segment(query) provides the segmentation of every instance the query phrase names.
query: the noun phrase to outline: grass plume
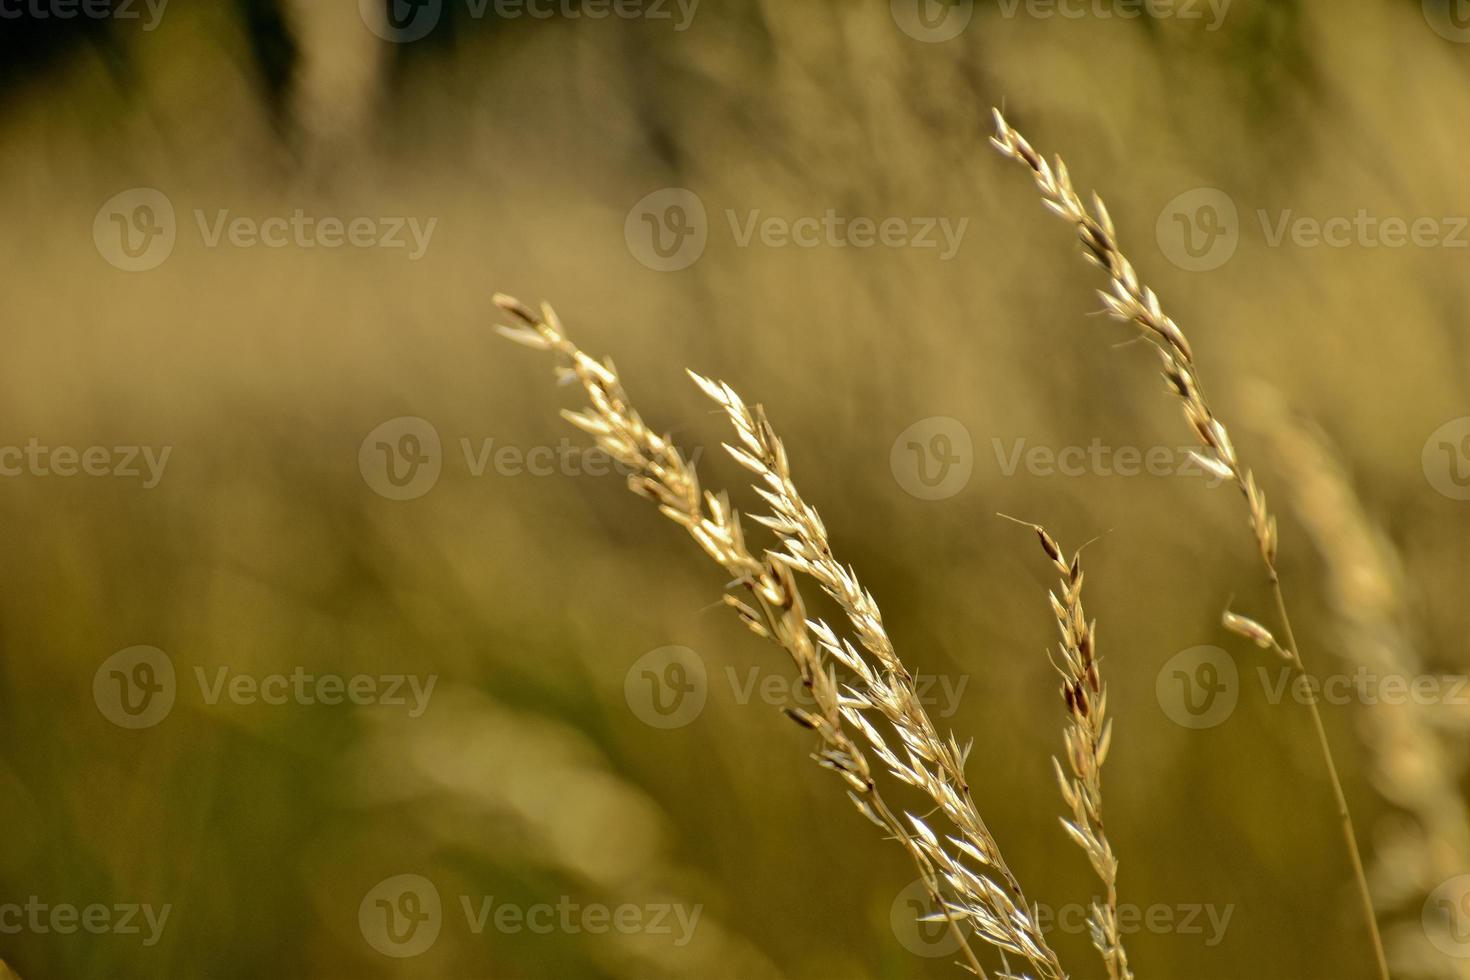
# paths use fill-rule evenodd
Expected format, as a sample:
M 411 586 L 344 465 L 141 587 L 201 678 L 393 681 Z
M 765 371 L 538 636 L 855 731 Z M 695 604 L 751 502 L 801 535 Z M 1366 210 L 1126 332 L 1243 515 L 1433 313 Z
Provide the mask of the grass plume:
M 1284 656 L 1299 675 L 1308 675 L 1287 609 L 1277 566 L 1278 525 L 1251 470 L 1240 460 L 1224 424 L 1217 418 L 1204 394 L 1190 343 L 1175 321 L 1164 312 L 1157 294 L 1143 283 L 1119 245 L 1114 224 L 1102 200 L 1094 193 L 1090 210 L 1074 189 L 1067 167 L 1059 156 L 1052 165 L 995 109 L 996 133 L 991 142 L 1003 155 L 1028 167 L 1047 208 L 1073 226 L 1084 248 L 1084 257 L 1107 274 L 1110 288 L 1098 292 L 1108 313 L 1115 319 L 1132 323 L 1158 352 L 1170 391 L 1181 401 L 1186 419 L 1201 444 L 1193 456 L 1211 474 L 1233 481 L 1244 496 L 1250 525 L 1272 590 L 1284 642 L 1279 644 L 1261 624 L 1227 612 L 1224 623 L 1234 631 L 1243 631 L 1259 645 L 1264 638 Z M 1389 971 L 1352 819 L 1318 706 L 1310 699 L 1308 707 L 1334 797 L 1363 912 L 1365 926 L 1381 980 L 1389 979 Z
M 1096 644 L 1096 622 L 1088 620 L 1081 599 L 1084 576 L 1079 549 L 1069 560 L 1054 537 L 1042 525 L 1016 521 L 1034 530 L 1047 557 L 1061 577 L 1058 588 L 1047 593 L 1060 632 L 1059 659 L 1052 661 L 1060 676 L 1062 696 L 1068 712 L 1064 734 L 1066 768 L 1054 757 L 1053 762 L 1060 790 L 1071 816 L 1060 821 L 1071 839 L 1082 849 L 1105 890 L 1103 901 L 1090 903 L 1088 924 L 1090 939 L 1102 958 L 1109 980 L 1133 980 L 1123 943 L 1118 913 L 1117 879 L 1119 863 L 1106 834 L 1102 811 L 1102 769 L 1111 745 L 1112 724 L 1107 714 L 1108 702 L 1106 687 L 1102 680 Z
M 945 922 L 959 941 L 965 967 L 978 976 L 988 977 L 969 939 L 978 938 L 1001 954 L 1001 976 L 1064 980 L 1066 976 L 1017 880 L 975 806 L 963 771 L 969 750 L 936 728 L 884 628 L 879 607 L 851 570 L 836 561 L 822 520 L 795 488 L 786 450 L 760 407 L 750 408 L 730 386 L 695 375 L 697 385 L 724 410 L 738 437 L 726 450 L 758 479 L 754 489 L 770 507 L 770 514 L 754 518 L 774 533 L 784 550 L 753 552 L 726 494 L 702 491 L 693 467 L 670 439 L 649 427 L 632 405 L 611 360 L 589 357 L 570 340 L 553 310 L 544 304 L 538 312 L 509 297 L 496 295 L 496 304 L 520 322 L 500 329 L 510 340 L 558 355 L 558 378 L 581 385 L 590 403 L 586 410 L 562 412 L 568 421 L 590 434 L 604 451 L 630 469 L 629 489 L 655 503 L 666 517 L 683 527 L 731 579 L 725 599 L 751 631 L 779 645 L 791 657 L 815 709 L 789 707 L 786 714 L 818 737 L 817 762 L 840 776 L 855 807 L 907 851 Z M 859 642 L 856 646 L 823 621 L 808 619 L 796 576 L 810 577 L 839 605 Z M 931 804 L 925 816 L 894 809 L 879 786 L 880 778 L 916 789 Z M 1024 961 L 1034 973 L 1013 973 L 1009 958 Z M 937 816 L 945 822 L 938 832 L 928 824 Z M 836 667 L 846 668 L 847 680 L 839 683 Z M 870 764 L 869 753 L 883 765 L 881 771 Z

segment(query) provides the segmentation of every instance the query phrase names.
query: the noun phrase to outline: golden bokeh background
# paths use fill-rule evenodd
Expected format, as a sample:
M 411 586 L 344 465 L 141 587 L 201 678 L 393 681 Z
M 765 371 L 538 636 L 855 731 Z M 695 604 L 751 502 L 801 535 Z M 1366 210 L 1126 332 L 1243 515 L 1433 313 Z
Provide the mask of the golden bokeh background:
M 955 4 L 751 0 L 602 18 L 574 4 L 545 19 L 448 0 L 428 37 L 397 44 L 370 31 L 371 4 L 176 4 L 156 22 L 10 23 L 0 113 L 6 287 L 0 294 L 0 446 L 171 448 L 160 478 L 44 475 L 32 466 L 0 480 L 5 559 L 0 562 L 0 900 L 171 908 L 158 935 L 6 928 L 0 955 L 21 977 L 912 978 L 963 975 L 896 913 L 913 870 L 807 758 L 811 740 L 745 684 L 788 676 L 785 662 L 718 607 L 721 573 L 615 475 L 525 472 L 515 461 L 582 441 L 556 414 L 578 403 L 541 356 L 496 338 L 495 290 L 553 303 L 582 347 L 613 356 L 646 418 L 698 453 L 704 482 L 760 507 L 718 445 L 728 434 L 683 370 L 716 375 L 767 407 L 840 554 L 872 591 L 910 668 L 964 688 L 945 724 L 976 743 L 969 769 L 979 806 L 1032 898 L 1060 911 L 1095 895 L 1087 862 L 1062 832 L 1050 758 L 1062 743 L 1045 564 L 1030 535 L 996 512 L 1043 522 L 1084 555 L 1116 727 L 1105 793 L 1124 902 L 1175 922 L 1126 937 L 1139 978 L 1352 980 L 1372 974 L 1336 818 L 1305 710 L 1257 681 L 1275 663 L 1217 625 L 1224 605 L 1267 619 L 1270 605 L 1237 493 L 1197 477 L 1008 467 L 1015 447 L 1183 448 L 1191 439 L 1145 348 L 1103 317 L 1071 231 L 1043 211 L 1028 177 L 987 146 L 991 104 L 1106 198 L 1126 249 L 1191 338 L 1215 403 L 1282 516 L 1282 570 L 1308 660 L 1321 675 L 1355 669 L 1330 583 L 1335 569 L 1302 521 L 1306 499 L 1277 438 L 1289 419 L 1311 419 L 1339 455 L 1356 501 L 1402 567 L 1403 632 L 1433 675 L 1467 672 L 1470 503 L 1442 491 L 1432 434 L 1470 414 L 1464 173 L 1470 52 L 1449 5 L 1273 0 L 1164 5 L 1140 19 L 1112 15 L 1129 4 Z M 426 249 L 209 244 L 220 211 L 256 222 L 300 211 L 313 217 L 434 220 Z M 966 221 L 957 249 L 741 243 L 751 217 L 789 220 L 837 216 Z M 425 706 L 243 703 L 200 682 L 308 673 L 435 678 Z M 694 933 L 475 930 L 471 910 L 493 904 L 700 908 Z M 1171 721 L 1158 678 L 1175 655 L 1203 644 L 1225 648 L 1240 667 L 1239 704 L 1223 723 L 1198 731 Z M 1323 708 L 1370 864 L 1408 817 L 1377 788 L 1354 703 Z M 401 874 L 430 880 L 442 901 L 437 940 L 415 956 L 384 955 L 361 915 L 378 884 Z M 705 708 L 680 728 L 653 727 L 635 709 L 638 659 L 670 645 L 693 649 L 707 673 Z M 167 717 L 133 730 L 109 717 L 104 660 L 141 644 L 164 651 L 177 679 Z M 426 420 L 440 440 L 438 482 L 414 500 L 380 494 L 368 434 L 406 415 Z M 684 269 L 652 269 L 638 202 L 667 187 L 690 190 L 705 208 L 703 253 Z M 157 190 L 174 210 L 172 252 L 146 271 L 124 271 L 106 202 L 135 187 Z M 1374 246 L 1355 230 L 1342 248 L 1273 239 L 1278 223 L 1362 213 L 1436 221 L 1438 245 Z M 956 420 L 969 477 L 938 500 L 916 496 L 900 434 L 938 417 Z M 1422 889 L 1381 914 L 1402 976 L 1463 977 L 1423 936 Z M 1232 202 L 1231 255 L 1195 272 L 1181 237 L 1205 187 Z M 1462 790 L 1470 707 L 1426 706 L 1447 747 L 1441 778 Z M 1054 940 L 1077 977 L 1102 973 L 1075 919 Z

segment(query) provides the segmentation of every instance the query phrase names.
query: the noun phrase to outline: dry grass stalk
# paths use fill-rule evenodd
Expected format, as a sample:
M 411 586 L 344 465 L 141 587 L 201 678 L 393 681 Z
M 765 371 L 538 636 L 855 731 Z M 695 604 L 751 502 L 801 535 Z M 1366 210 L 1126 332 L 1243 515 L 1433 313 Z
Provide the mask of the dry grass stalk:
M 1114 319 L 1133 323 L 1159 353 L 1168 387 L 1182 402 L 1184 413 L 1202 448 L 1193 455 L 1211 474 L 1234 481 L 1245 497 L 1249 520 L 1273 593 L 1284 640 L 1277 648 L 1299 674 L 1308 674 L 1291 626 L 1277 567 L 1278 526 L 1250 469 L 1241 463 L 1226 429 L 1210 407 L 1197 374 L 1192 347 L 1174 320 L 1165 313 L 1155 292 L 1141 283 L 1135 269 L 1118 244 L 1114 225 L 1101 199 L 1094 193 L 1090 212 L 1073 187 L 1068 170 L 1059 156 L 1052 165 L 995 109 L 996 134 L 991 142 L 1002 154 L 1025 165 L 1033 175 L 1046 207 L 1073 225 L 1083 245 L 1085 258 L 1108 274 L 1111 289 L 1098 291 L 1107 311 Z M 1307 703 L 1333 792 L 1380 978 L 1388 980 L 1389 973 L 1352 819 L 1316 701 Z M 1243 617 L 1234 617 L 1226 622 L 1237 626 Z
M 850 670 L 858 683 L 847 687 L 843 716 L 864 734 L 876 755 L 896 778 L 928 795 L 961 836 L 950 841 L 995 872 L 1005 890 L 993 894 L 988 881 L 977 880 L 913 815 L 907 815 L 920 832 L 918 843 L 958 894 L 973 896 L 950 907 L 953 913 L 969 920 L 988 942 L 1028 958 L 1045 976 L 1063 973 L 1028 911 L 1025 896 L 974 805 L 963 771 L 967 753 L 951 735 L 942 735 L 931 721 L 885 629 L 878 606 L 853 573 L 834 558 L 824 524 L 793 484 L 786 452 L 759 406 L 752 411 L 729 386 L 692 374 L 705 393 L 724 409 L 742 444 L 724 447 L 741 464 L 761 479 L 754 489 L 770 505 L 772 514 L 753 518 L 772 531 L 786 550 L 778 560 L 815 580 L 843 611 L 872 663 L 820 621 L 812 629 L 830 657 Z M 866 711 L 881 717 L 901 742 L 903 756 L 893 751 L 877 728 L 868 723 Z
M 1054 168 L 996 111 L 997 134 L 991 142 L 1004 154 L 1029 166 L 1048 208 L 1074 225 L 1085 248 L 1084 257 L 1109 275 L 1111 291 L 1098 291 L 1108 313 L 1115 319 L 1134 323 L 1160 353 L 1166 382 L 1181 401 L 1186 419 L 1203 447 L 1193 455 L 1206 470 L 1217 477 L 1233 481 L 1245 496 L 1251 524 L 1263 561 L 1275 575 L 1278 526 L 1251 471 L 1241 465 L 1226 429 L 1210 408 L 1197 375 L 1192 348 L 1174 320 L 1164 313 L 1154 291 L 1141 283 L 1133 266 L 1118 246 L 1113 222 L 1102 200 L 1094 193 L 1091 213 L 1074 190 L 1065 163 L 1057 157 Z
M 1352 486 L 1352 479 L 1322 429 L 1288 412 L 1278 398 L 1267 395 L 1257 400 L 1261 424 L 1287 477 L 1295 511 L 1324 560 L 1326 596 L 1339 623 L 1339 640 L 1355 660 L 1383 677 L 1417 678 L 1425 674 L 1425 665 L 1405 624 L 1409 618 L 1402 571 L 1395 548 L 1365 511 Z M 1410 819 L 1393 821 L 1381 837 L 1379 854 L 1369 869 L 1379 907 L 1385 913 L 1409 908 L 1417 920 L 1424 900 L 1438 885 L 1470 869 L 1470 810 L 1460 789 L 1461 753 L 1454 748 L 1467 734 L 1464 718 L 1454 719 L 1447 705 L 1426 706 L 1410 700 L 1401 704 L 1377 703 L 1355 714 L 1375 787 Z M 1430 946 L 1419 921 L 1389 935 L 1389 949 L 1400 972 L 1449 980 L 1470 980 L 1470 959 L 1449 959 Z
M 965 927 L 1002 954 L 1004 977 L 1033 976 L 1010 972 L 1009 956 L 1024 960 L 1041 980 L 1065 980 L 1066 975 L 973 802 L 963 772 L 967 751 L 951 736 L 941 736 L 921 704 L 911 675 L 899 660 L 885 632 L 877 606 L 852 573 L 834 560 L 821 519 L 801 498 L 791 480 L 787 454 L 759 408 L 751 410 L 730 387 L 695 376 L 702 389 L 720 404 L 735 426 L 741 445 L 728 447 L 734 457 L 762 479 L 756 489 L 773 510 L 759 521 L 776 533 L 786 551 L 752 553 L 727 495 L 702 492 L 692 466 L 669 440 L 648 427 L 630 403 L 612 362 L 591 358 L 572 343 L 549 305 L 537 313 L 513 298 L 497 295 L 496 304 L 519 320 L 521 325 L 499 329 L 513 341 L 558 354 L 560 378 L 580 383 L 591 404 L 584 412 L 562 412 L 565 418 L 593 436 L 601 448 L 630 469 L 629 488 L 656 503 L 665 516 L 684 527 L 750 601 L 728 593 L 725 599 L 752 631 L 778 644 L 789 654 L 816 709 L 788 708 L 788 715 L 820 738 L 817 761 L 843 778 L 854 805 L 907 851 L 958 941 L 969 971 L 987 976 L 969 942 Z M 912 812 L 899 818 L 881 792 L 866 753 L 849 732 L 854 728 L 895 779 L 924 793 L 953 828 L 942 836 Z M 821 621 L 808 621 L 796 578 L 798 572 L 812 577 L 843 607 L 868 657 Z M 890 728 L 901 747 L 895 752 L 868 713 Z M 835 665 L 851 670 L 851 682 L 839 687 Z
M 1060 574 L 1060 588 L 1047 594 L 1060 631 L 1059 662 L 1053 661 L 1062 679 L 1062 695 L 1067 708 L 1067 725 L 1064 734 L 1068 770 L 1054 757 L 1053 761 L 1060 790 L 1072 816 L 1061 821 L 1069 836 L 1083 850 L 1105 889 L 1104 902 L 1092 902 L 1089 909 L 1089 934 L 1107 969 L 1109 980 L 1132 980 L 1119 926 L 1117 889 L 1118 861 L 1106 835 L 1102 811 L 1102 769 L 1111 745 L 1112 725 L 1107 715 L 1107 691 L 1101 677 L 1096 647 L 1096 622 L 1087 619 L 1081 598 L 1084 577 L 1078 551 L 1068 560 L 1052 535 L 1042 526 L 1019 521 L 1036 531 L 1044 552 Z

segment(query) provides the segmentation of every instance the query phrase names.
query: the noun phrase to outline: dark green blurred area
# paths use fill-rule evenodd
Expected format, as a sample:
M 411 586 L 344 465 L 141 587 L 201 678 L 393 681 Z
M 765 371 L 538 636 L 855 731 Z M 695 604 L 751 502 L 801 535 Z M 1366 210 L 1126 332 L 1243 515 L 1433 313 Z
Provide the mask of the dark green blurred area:
M 889 921 L 912 869 L 807 758 L 811 742 L 760 699 L 742 705 L 727 673 L 785 676 L 787 666 L 719 607 L 721 573 L 616 476 L 471 472 L 460 440 L 527 451 L 581 438 L 556 416 L 577 394 L 554 386 L 546 359 L 495 338 L 494 290 L 553 303 L 582 347 L 614 357 L 647 420 L 700 452 L 703 482 L 760 507 L 718 445 L 729 436 L 683 370 L 719 376 L 768 409 L 840 554 L 878 599 L 899 650 L 914 671 L 967 682 L 949 727 L 975 742 L 970 773 L 979 806 L 1032 899 L 1056 907 L 1095 896 L 1087 863 L 1062 832 L 1050 758 L 1061 746 L 1046 568 L 1030 536 L 995 513 L 1041 521 L 1084 554 L 1117 728 L 1106 779 L 1107 823 L 1127 904 L 1232 909 L 1224 937 L 1146 928 L 1127 942 L 1139 978 L 1350 980 L 1371 975 L 1331 799 L 1304 711 L 1248 683 L 1227 723 L 1198 732 L 1173 724 L 1155 696 L 1158 671 L 1179 651 L 1206 643 L 1230 649 L 1246 675 L 1263 659 L 1216 624 L 1224 605 L 1265 615 L 1269 602 L 1236 493 L 1192 477 L 1004 474 L 1000 445 L 1182 447 L 1190 438 L 1147 353 L 1098 308 L 1070 231 L 1042 210 L 1027 176 L 987 147 L 990 104 L 1105 196 L 1126 248 L 1192 339 L 1218 408 L 1283 515 L 1283 571 L 1308 657 L 1324 671 L 1351 669 L 1338 658 L 1319 562 L 1249 408 L 1258 381 L 1322 425 L 1342 452 L 1359 497 L 1403 561 L 1418 647 L 1435 671 L 1465 673 L 1468 503 L 1435 492 L 1420 462 L 1426 437 L 1470 408 L 1464 250 L 1271 247 L 1254 214 L 1470 215 L 1461 93 L 1470 77 L 1470 47 L 1435 31 L 1435 5 L 1235 1 L 1216 31 L 1182 18 L 1040 17 L 981 2 L 964 32 L 940 44 L 909 37 L 888 5 L 779 0 L 699 4 L 691 21 L 585 16 L 470 18 L 461 4 L 425 39 L 395 46 L 371 32 L 355 5 L 175 4 L 151 32 L 124 23 L 8 35 L 0 126 L 6 289 L 0 293 L 0 445 L 173 447 L 161 480 L 26 475 L 1 477 L 0 902 L 170 906 L 161 934 L 0 932 L 0 955 L 21 977 L 910 978 L 963 975 L 946 959 L 913 955 Z M 414 216 L 438 220 L 427 250 L 207 247 L 193 214 Z M 741 247 L 724 214 L 819 215 L 966 217 L 961 250 Z M 460 896 L 518 905 L 697 903 L 703 918 L 685 947 L 657 934 L 472 931 Z M 420 717 L 394 705 L 208 703 L 195 677 L 231 674 L 433 675 L 436 687 Z M 1190 273 L 1169 260 L 1154 224 L 1171 200 L 1196 187 L 1224 188 L 1241 209 L 1240 248 L 1218 269 Z M 136 186 L 162 191 L 178 213 L 178 244 L 158 268 L 130 273 L 109 264 L 92 235 L 100 206 Z M 651 270 L 624 238 L 630 208 L 666 186 L 692 189 L 709 209 L 709 245 L 686 270 Z M 140 644 L 164 650 L 178 675 L 175 705 L 156 726 L 129 731 L 100 711 L 93 679 L 109 656 Z M 631 665 L 668 644 L 697 650 L 710 675 L 707 707 L 684 728 L 645 725 L 624 694 Z M 416 500 L 385 499 L 358 466 L 364 437 L 403 415 L 428 419 L 444 444 L 439 481 Z M 973 476 L 954 496 L 921 501 L 896 478 L 889 452 L 904 429 L 936 415 L 958 420 L 973 438 Z M 438 940 L 415 957 L 383 956 L 366 937 L 359 907 L 377 883 L 406 873 L 432 880 L 444 904 Z M 1391 813 L 1366 776 L 1350 706 L 1323 709 L 1367 850 Z M 1054 934 L 1077 977 L 1102 974 L 1082 932 Z M 1384 917 L 1412 931 L 1418 908 Z

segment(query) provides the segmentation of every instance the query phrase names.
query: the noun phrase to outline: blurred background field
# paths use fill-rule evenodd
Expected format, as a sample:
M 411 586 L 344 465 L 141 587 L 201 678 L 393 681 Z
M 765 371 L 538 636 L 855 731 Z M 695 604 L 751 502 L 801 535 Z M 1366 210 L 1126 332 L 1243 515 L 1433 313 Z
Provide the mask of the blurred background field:
M 1470 79 L 1470 46 L 1445 37 L 1436 4 L 1235 0 L 1216 30 L 1181 17 L 1047 17 L 981 1 L 963 32 L 937 44 L 911 37 L 890 5 L 787 0 L 699 5 L 691 19 L 469 16 L 452 4 L 427 38 L 397 45 L 375 36 L 353 4 L 285 6 L 274 34 L 267 4 L 176 4 L 155 27 L 1 25 L 0 207 L 7 286 L 0 294 L 0 445 L 173 447 L 160 481 L 26 474 L 0 479 L 6 559 L 0 562 L 0 901 L 170 905 L 162 935 L 0 934 L 0 956 L 23 977 L 934 977 L 959 975 L 947 959 L 912 954 L 891 919 L 912 870 L 806 758 L 811 742 L 759 698 L 745 705 L 727 677 L 784 675 L 786 665 L 717 607 L 721 578 L 677 530 L 610 476 L 472 471 L 462 444 L 529 451 L 580 439 L 555 413 L 576 404 L 541 357 L 495 338 L 494 290 L 551 301 L 583 348 L 613 355 L 647 419 L 701 452 L 703 480 L 759 507 L 718 445 L 727 434 L 683 369 L 719 376 L 767 407 L 841 553 L 877 597 L 901 653 L 915 670 L 966 683 L 948 727 L 976 741 L 970 772 L 980 807 L 1032 898 L 1055 907 L 1092 898 L 1090 869 L 1062 833 L 1049 758 L 1061 745 L 1045 567 L 1030 536 L 996 511 L 1044 522 L 1073 548 L 1090 538 L 1088 583 L 1117 725 L 1105 792 L 1126 904 L 1232 909 L 1224 936 L 1149 929 L 1128 938 L 1139 977 L 1349 980 L 1370 975 L 1345 859 L 1306 713 L 1253 682 L 1263 655 L 1218 628 L 1223 606 L 1264 614 L 1268 601 L 1236 492 L 1193 477 L 1008 473 L 1000 454 L 1026 446 L 1181 447 L 1190 437 L 1147 352 L 1103 318 L 1069 229 L 1042 212 L 1028 178 L 986 146 L 992 103 L 1106 198 L 1127 249 L 1191 336 L 1217 406 L 1283 515 L 1283 569 L 1307 655 L 1320 672 L 1349 671 L 1320 556 L 1294 513 L 1290 471 L 1275 458 L 1263 385 L 1320 426 L 1339 450 L 1361 506 L 1402 561 L 1408 635 L 1432 671 L 1465 674 L 1470 504 L 1437 491 L 1420 459 L 1432 432 L 1470 412 L 1465 247 L 1273 247 L 1255 214 L 1470 216 L 1462 90 Z M 193 214 L 411 217 L 437 222 L 421 259 L 390 248 L 208 247 Z M 685 947 L 658 935 L 472 932 L 458 901 L 699 904 L 704 917 Z M 844 215 L 969 219 L 959 249 L 741 246 L 725 214 L 793 217 Z M 207 703 L 194 677 L 236 674 L 434 675 L 437 685 L 421 716 L 393 706 Z M 1245 679 L 1232 717 L 1200 732 L 1171 722 L 1155 690 L 1160 669 L 1180 651 L 1207 643 L 1231 650 Z M 127 731 L 98 710 L 93 675 L 114 652 L 142 644 L 165 651 L 177 671 L 177 702 L 158 725 Z M 385 957 L 365 938 L 358 907 L 378 882 L 405 873 L 432 880 L 445 904 L 438 941 L 413 958 Z M 157 268 L 127 273 L 101 255 L 93 223 L 106 200 L 137 186 L 162 191 L 177 213 L 177 244 Z M 661 731 L 630 708 L 624 680 L 640 656 L 671 644 L 696 650 L 709 675 L 707 706 L 687 726 Z M 427 419 L 443 442 L 438 483 L 416 500 L 387 500 L 358 465 L 365 436 L 403 415 Z M 709 215 L 704 253 L 676 272 L 648 268 L 624 228 L 637 201 L 669 186 L 693 191 Z M 1180 269 L 1157 227 L 1171 200 L 1200 187 L 1222 189 L 1239 208 L 1239 247 L 1210 271 Z M 907 490 L 890 456 L 901 432 L 933 416 L 955 419 L 971 439 L 969 480 L 950 497 L 923 501 Z M 1400 819 L 1370 780 L 1353 722 L 1362 705 L 1324 708 L 1367 851 Z M 1383 917 L 1412 953 L 1421 910 L 1411 903 Z M 1093 969 L 1085 934 L 1056 934 L 1063 959 Z

